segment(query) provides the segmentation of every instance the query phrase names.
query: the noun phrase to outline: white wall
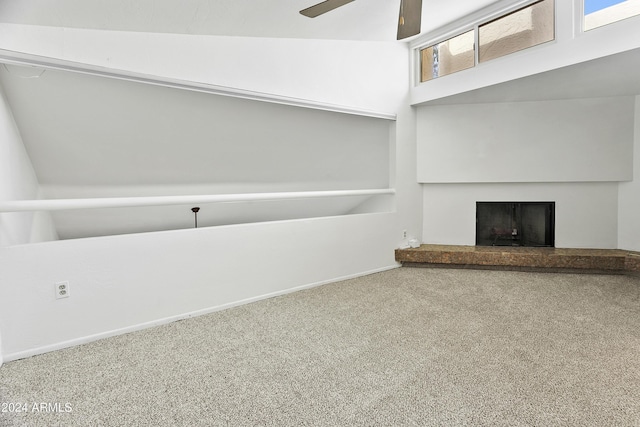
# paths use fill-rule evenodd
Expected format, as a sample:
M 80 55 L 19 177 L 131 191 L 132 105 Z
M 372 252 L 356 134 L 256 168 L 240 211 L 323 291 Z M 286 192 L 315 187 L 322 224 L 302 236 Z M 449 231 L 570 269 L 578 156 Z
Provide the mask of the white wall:
M 420 239 L 423 225 L 421 216 L 422 208 L 422 187 L 416 180 L 417 170 L 417 164 L 415 160 L 416 146 L 416 109 L 407 104 L 397 111 L 398 113 L 395 128 L 395 136 L 392 140 L 391 157 L 392 172 L 391 177 L 391 184 L 396 190 L 395 202 L 398 219 L 394 233 L 400 239 L 406 233 L 406 237 L 403 246 L 412 238 Z
M 40 190 L 39 184 L 26 151 L 1 85 L 0 86 L 0 199 L 5 200 L 30 199 L 38 198 Z M 53 240 L 57 239 L 56 232 L 52 225 L 50 215 L 43 213 L 0 213 L 0 246 L 3 246 Z
M 629 250 L 640 251 L 640 219 L 640 96 L 635 97 L 635 123 L 634 150 L 633 154 L 634 164 L 634 178 L 632 182 L 619 183 L 619 230 L 618 240 L 619 248 Z
M 556 12 L 556 40 L 480 64 L 473 68 L 419 84 L 415 85 L 411 93 L 411 103 L 414 105 L 532 75 L 639 48 L 640 44 L 640 15 L 587 32 L 581 32 L 580 18 L 574 6 L 579 1 L 557 1 L 555 2 Z M 411 43 L 416 48 L 429 45 L 445 36 L 451 37 L 469 29 L 469 25 L 480 24 L 498 16 L 514 4 L 512 0 L 497 1 L 485 9 L 423 36 Z M 636 72 L 633 70 L 617 70 L 622 74 Z
M 633 179 L 634 97 L 606 98 L 504 103 L 425 106 L 418 107 L 418 179 L 423 185 L 423 239 L 425 243 L 475 245 L 475 210 L 477 201 L 556 201 L 555 246 L 579 248 L 618 248 L 618 181 Z
M 411 92 L 411 104 L 418 106 L 418 180 L 423 183 L 423 240 L 427 243 L 471 245 L 475 244 L 475 201 L 556 201 L 556 246 L 637 249 L 640 245 L 640 230 L 637 219 L 640 214 L 640 201 L 637 180 L 639 161 L 638 137 L 639 131 L 636 66 L 640 17 L 635 17 L 585 33 L 581 32 L 578 15 L 574 7 L 578 2 L 556 2 L 556 37 L 555 41 L 480 64 L 471 69 L 416 85 Z M 446 36 L 453 36 L 470 25 L 482 23 L 503 13 L 511 2 L 500 1 L 479 12 L 415 40 L 411 47 L 419 48 Z
M 5 84 L 14 115 L 47 198 L 78 198 L 297 191 L 378 188 L 388 188 L 390 179 L 390 120 L 223 96 L 63 71 L 48 70 L 36 78 L 22 78 L 27 68 L 10 65 L 8 71 L 0 68 L 0 82 Z M 52 214 L 61 239 L 146 231 L 178 229 L 193 226 L 192 206 L 64 211 Z M 299 201 L 201 206 L 199 225 L 204 226 L 342 214 L 350 210 L 362 200 L 341 198 L 335 200 Z
M 622 181 L 631 179 L 634 126 L 634 97 L 624 97 L 475 104 L 422 106 L 418 108 L 418 144 L 417 149 L 418 181 L 426 183 L 465 182 L 533 182 Z
M 0 290 L 0 325 L 5 360 L 11 360 L 193 315 L 200 314 L 284 292 L 395 267 L 392 235 L 396 215 L 383 213 L 208 228 L 63 241 L 0 248 L 4 285 Z M 70 298 L 57 300 L 54 296 L 54 283 L 66 280 L 70 282 Z
M 0 48 L 10 50 L 151 75 L 216 85 L 383 112 L 393 112 L 408 91 L 408 48 L 405 43 L 389 42 L 375 42 L 212 36 L 93 30 L 7 24 L 0 24 Z
M 3 88 L 0 84 L 0 200 L 30 199 L 38 198 L 40 189 L 38 182 L 23 144 L 4 93 Z M 0 213 L 0 248 L 10 245 L 38 242 L 58 239 L 49 214 L 41 212 L 35 213 Z M 0 367 L 4 361 L 3 355 L 2 328 L 0 328 Z M 0 259 L 0 269 L 3 277 L 7 267 Z M 4 313 L 0 307 L 0 317 Z
M 403 220 L 397 226 L 397 234 L 408 228 L 419 234 L 421 190 L 415 182 L 415 165 L 396 167 L 393 163 L 397 156 L 410 160 L 415 153 L 414 114 L 407 106 L 409 69 L 408 48 L 406 43 L 321 40 L 271 39 L 243 37 L 205 36 L 90 30 L 22 25 L 0 24 L 0 48 L 155 76 L 236 88 L 371 111 L 397 113 L 399 125 L 393 126 L 390 136 L 390 181 L 396 184 L 398 205 L 403 211 Z M 69 188 L 46 186 L 50 197 L 70 197 Z M 177 187 L 170 188 L 166 182 L 160 189 L 147 187 L 143 191 L 175 191 Z M 286 191 L 290 186 L 288 182 L 278 182 L 279 187 Z M 344 183 L 332 182 L 331 188 L 341 188 Z M 325 128 L 308 128 L 310 135 Z M 128 186 L 116 190 L 130 194 Z
M 320 40 L 259 39 L 93 31 L 37 27 L 0 27 L 0 47 L 46 56 L 170 78 L 238 88 L 370 110 L 398 113 L 398 121 L 389 125 L 388 181 L 397 191 L 393 204 L 398 212 L 368 214 L 192 229 L 188 230 L 63 241 L 3 248 L 0 252 L 3 274 L 0 290 L 0 324 L 6 361 L 162 322 L 214 310 L 269 295 L 395 267 L 393 250 L 401 240 L 402 230 L 421 234 L 421 190 L 415 179 L 415 163 L 406 167 L 398 162 L 408 162 L 415 154 L 415 114 L 407 104 L 409 71 L 406 44 L 397 43 L 344 42 Z M 72 297 L 62 300 L 53 299 L 53 283 L 69 279 Z M 166 182 L 158 191 L 177 189 Z M 291 183 L 277 182 L 284 188 Z
M 498 183 L 494 184 L 481 183 L 477 184 L 423 184 L 423 220 L 424 226 L 423 243 L 461 245 L 475 245 L 476 201 L 555 201 L 555 246 L 563 248 L 592 248 L 613 249 L 617 248 L 618 230 L 617 226 L 618 208 L 618 183 Z

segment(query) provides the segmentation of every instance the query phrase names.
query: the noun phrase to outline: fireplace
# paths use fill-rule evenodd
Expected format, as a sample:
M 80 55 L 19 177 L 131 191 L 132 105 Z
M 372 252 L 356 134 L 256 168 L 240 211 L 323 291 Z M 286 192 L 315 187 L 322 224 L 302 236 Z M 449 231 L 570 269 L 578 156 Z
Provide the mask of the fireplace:
M 554 247 L 555 235 L 554 231 L 555 213 L 555 202 L 476 202 L 476 246 L 518 246 L 541 247 Z

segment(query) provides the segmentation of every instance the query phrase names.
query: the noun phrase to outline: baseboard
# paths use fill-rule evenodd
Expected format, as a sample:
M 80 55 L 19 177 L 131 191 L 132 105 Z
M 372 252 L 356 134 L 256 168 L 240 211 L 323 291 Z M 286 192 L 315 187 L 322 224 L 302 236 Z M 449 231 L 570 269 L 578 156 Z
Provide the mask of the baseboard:
M 204 315 L 247 304 L 295 292 L 337 282 L 365 276 L 390 270 L 401 267 L 398 263 L 389 266 L 354 274 L 312 283 L 237 301 L 164 318 L 127 327 L 100 333 L 58 343 L 27 350 L 4 355 L 4 362 L 13 361 L 89 343 L 102 339 L 124 334 L 138 331 L 190 318 Z M 3 354 L 0 354 L 0 367 L 3 360 Z

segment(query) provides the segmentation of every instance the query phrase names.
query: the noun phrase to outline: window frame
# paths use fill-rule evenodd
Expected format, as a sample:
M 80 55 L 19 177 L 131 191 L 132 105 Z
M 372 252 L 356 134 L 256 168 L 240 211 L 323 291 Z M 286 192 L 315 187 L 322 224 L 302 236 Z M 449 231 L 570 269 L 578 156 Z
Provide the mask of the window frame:
M 556 2 L 563 0 L 536 0 L 524 6 L 523 6 L 496 18 L 477 25 L 477 37 L 478 39 L 476 47 L 477 55 L 478 55 L 476 65 L 477 66 L 483 63 L 489 62 L 503 57 L 510 56 L 529 49 L 555 41 L 557 38 L 556 13 Z M 491 24 L 532 7 L 537 4 L 548 1 L 552 3 L 553 18 L 552 22 L 553 37 L 549 40 L 543 41 L 530 46 L 524 47 L 500 56 L 490 58 L 480 61 L 480 29 L 485 26 Z
M 471 30 L 474 30 L 474 66 L 460 71 L 467 71 L 482 66 L 491 61 L 479 62 L 479 27 L 485 24 L 530 6 L 542 0 L 521 0 L 507 6 L 501 5 L 490 5 L 468 16 L 468 22 L 456 21 L 451 25 L 443 27 L 436 33 L 428 34 L 423 38 L 419 38 L 410 48 L 413 52 L 411 59 L 414 64 L 411 68 L 413 86 L 418 86 L 431 81 L 438 80 L 439 78 L 423 81 L 421 81 L 422 64 L 421 63 L 421 50 L 430 47 L 448 40 Z M 554 38 L 550 41 L 529 47 L 525 49 L 511 53 L 506 57 L 519 54 L 530 49 L 538 48 L 547 44 L 556 42 L 558 33 L 557 18 L 557 14 L 558 2 L 566 0 L 554 0 L 554 11 L 553 18 Z M 573 0 L 581 5 L 583 4 L 583 0 Z M 573 7 L 577 14 L 577 7 Z
M 576 15 L 576 31 L 582 34 L 588 33 L 594 30 L 607 27 L 626 20 L 640 17 L 640 13 L 633 15 L 627 16 L 608 23 L 597 26 L 587 29 L 585 27 L 586 20 L 585 9 L 585 0 L 574 0 L 578 3 L 575 5 Z M 598 10 L 597 12 L 616 6 L 616 4 Z
M 444 76 L 454 74 L 468 69 L 473 68 L 477 65 L 477 32 L 474 27 L 454 35 L 443 40 L 417 49 L 418 59 L 420 63 L 419 68 L 419 73 L 418 77 L 419 83 L 423 83 L 429 81 L 437 79 Z M 422 56 L 422 51 L 436 46 L 440 44 L 448 42 L 458 37 L 465 35 L 473 30 L 474 39 L 472 48 L 474 60 L 473 58 L 474 63 L 472 66 L 468 67 L 440 76 L 435 77 L 427 80 L 422 80 L 423 71 Z

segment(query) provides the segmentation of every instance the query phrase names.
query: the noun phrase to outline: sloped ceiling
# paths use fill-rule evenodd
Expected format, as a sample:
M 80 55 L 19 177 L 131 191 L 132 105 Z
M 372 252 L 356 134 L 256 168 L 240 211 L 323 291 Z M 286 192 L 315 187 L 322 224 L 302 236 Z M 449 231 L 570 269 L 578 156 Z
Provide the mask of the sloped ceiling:
M 387 120 L 229 97 L 70 72 L 7 65 L 0 67 L 0 79 L 33 166 L 46 198 L 78 198 L 359 189 L 389 187 L 389 140 L 391 121 Z M 53 212 L 53 219 L 61 239 L 192 227 L 194 218 L 189 206 L 81 210 Z M 347 214 L 367 200 L 360 197 L 330 199 L 200 206 L 199 225 L 203 226 Z
M 388 121 L 384 120 L 242 99 L 62 71 L 49 70 L 34 78 L 25 78 L 27 71 L 22 67 L 8 65 L 0 69 L 0 76 L 24 142 L 41 185 L 91 186 L 148 185 L 188 185 L 206 182 L 227 183 L 274 183 L 353 182 L 361 179 L 374 185 L 385 185 L 387 181 L 375 182 L 378 172 L 387 170 Z M 366 157 L 361 155 L 364 141 L 368 141 Z
M 357 0 L 329 13 L 313 19 L 300 15 L 299 11 L 321 1 L 318 0 L 120 0 L 0 0 L 0 22 L 52 26 L 109 30 L 258 37 L 310 38 L 356 40 L 395 40 L 400 0 Z M 431 31 L 497 1 L 495 0 L 423 0 L 422 33 Z

